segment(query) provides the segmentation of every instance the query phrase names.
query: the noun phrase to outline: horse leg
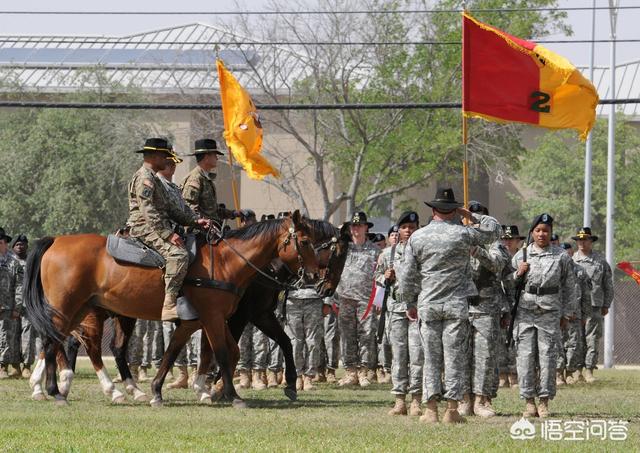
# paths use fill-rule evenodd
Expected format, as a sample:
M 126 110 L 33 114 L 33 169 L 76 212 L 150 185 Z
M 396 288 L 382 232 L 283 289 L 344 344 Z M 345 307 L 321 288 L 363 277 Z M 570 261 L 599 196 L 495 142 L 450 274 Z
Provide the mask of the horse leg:
M 252 323 L 265 334 L 279 345 L 283 353 L 285 364 L 285 377 L 287 385 L 284 390 L 285 395 L 292 401 L 296 401 L 297 397 L 296 383 L 297 373 L 293 354 L 293 350 L 291 341 L 273 312 L 268 312 L 262 313 L 260 317 L 251 320 Z
M 66 394 L 62 394 L 58 386 L 56 373 L 58 357 L 60 359 L 63 370 L 61 371 L 61 378 L 62 380 L 62 371 L 70 371 L 66 362 L 66 356 L 61 342 L 49 337 L 43 338 L 43 348 L 45 352 L 46 377 L 47 393 L 51 396 L 55 398 L 56 405 L 67 405 Z M 74 374 L 71 371 L 71 376 Z
M 76 363 L 79 349 L 81 344 L 79 340 L 75 336 L 70 336 L 67 341 L 67 355 L 69 363 L 70 368 L 75 374 Z
M 167 374 L 174 363 L 180 352 L 191 336 L 191 334 L 197 330 L 199 326 L 199 322 L 195 321 L 181 321 L 171 337 L 171 340 L 163 355 L 161 363 L 157 373 L 151 383 L 153 398 L 150 403 L 153 407 L 159 407 L 163 405 L 162 394 L 162 387 Z
M 29 384 L 33 391 L 32 395 L 32 399 L 39 401 L 46 399 L 42 387 L 42 383 L 45 376 L 45 356 L 44 351 L 41 351 L 36 364 L 29 380 Z
M 133 397 L 136 402 L 144 402 L 148 401 L 148 397 L 143 391 L 138 388 L 136 383 L 131 374 L 127 360 L 127 353 L 128 343 L 135 327 L 136 319 L 117 315 L 113 317 L 114 336 L 110 344 L 110 348 L 113 354 L 121 378 L 125 385 L 126 392 Z
M 213 358 L 213 351 L 206 335 L 201 335 L 200 359 L 198 365 L 197 376 L 193 383 L 193 388 L 200 403 L 210 403 L 221 395 L 222 388 L 218 389 L 215 381 L 210 393 L 207 389 L 206 382 Z M 218 378 L 216 375 L 216 382 Z

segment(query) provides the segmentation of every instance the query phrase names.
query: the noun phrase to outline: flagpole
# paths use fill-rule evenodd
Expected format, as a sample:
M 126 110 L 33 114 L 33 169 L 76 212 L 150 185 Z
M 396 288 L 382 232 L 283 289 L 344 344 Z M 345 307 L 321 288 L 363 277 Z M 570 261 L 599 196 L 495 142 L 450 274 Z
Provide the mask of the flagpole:
M 592 188 L 592 146 L 593 132 L 590 132 L 587 138 L 585 152 L 585 174 L 584 189 L 583 212 L 583 226 L 587 227 L 591 227 L 591 210 Z M 589 72 L 589 80 L 594 80 L 594 60 L 596 12 L 596 0 L 593 0 L 592 7 L 592 25 L 590 57 Z
M 465 63 L 465 48 L 464 44 L 465 34 L 465 21 L 463 15 L 462 26 L 462 81 L 462 126 L 462 140 L 464 147 L 463 174 L 463 200 L 465 209 L 469 206 L 469 197 L 468 174 L 468 129 L 467 118 L 464 112 L 465 89 L 464 85 L 465 81 L 464 73 Z M 462 7 L 464 12 L 466 12 L 466 2 L 463 2 Z

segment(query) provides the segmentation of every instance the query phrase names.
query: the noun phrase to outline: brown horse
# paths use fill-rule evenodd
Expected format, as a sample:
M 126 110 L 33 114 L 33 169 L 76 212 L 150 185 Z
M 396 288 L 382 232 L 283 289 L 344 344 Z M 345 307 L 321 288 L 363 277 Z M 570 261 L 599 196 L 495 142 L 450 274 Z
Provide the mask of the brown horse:
M 66 354 L 61 349 L 63 339 L 80 323 L 92 306 L 98 306 L 127 317 L 159 321 L 164 297 L 164 284 L 161 270 L 119 263 L 106 253 L 106 237 L 91 234 L 43 238 L 37 243 L 28 258 L 25 273 L 24 298 L 28 317 L 43 339 L 47 379 L 47 392 L 62 404 L 66 404 L 66 396 L 59 391 L 56 374 L 56 358 L 60 352 L 62 364 L 61 379 L 72 379 L 73 373 L 69 368 Z M 307 221 L 297 211 L 289 218 L 263 221 L 229 233 L 223 242 L 199 241 L 195 262 L 190 267 L 187 278 L 198 279 L 205 283 L 213 281 L 224 282 L 230 287 L 225 290 L 206 287 L 184 286 L 184 293 L 200 316 L 200 323 L 223 371 L 224 399 L 242 408 L 244 403 L 237 394 L 232 383 L 232 372 L 238 360 L 238 348 L 225 322 L 236 309 L 242 289 L 248 285 L 258 269 L 265 267 L 273 259 L 278 258 L 294 272 L 304 268 L 307 276 L 316 277 L 318 270 L 315 254 L 311 243 Z

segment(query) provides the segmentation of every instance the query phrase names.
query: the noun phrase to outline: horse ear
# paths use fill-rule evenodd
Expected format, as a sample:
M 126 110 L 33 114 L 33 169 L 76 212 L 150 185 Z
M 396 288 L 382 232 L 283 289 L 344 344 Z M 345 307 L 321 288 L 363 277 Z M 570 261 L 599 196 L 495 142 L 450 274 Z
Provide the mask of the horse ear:
M 291 217 L 294 227 L 297 228 L 300 226 L 302 219 L 302 217 L 299 211 L 299 210 L 296 209 L 293 213 Z
M 342 238 L 346 238 L 350 237 L 349 224 L 345 223 L 346 224 L 343 224 L 340 230 L 340 237 Z

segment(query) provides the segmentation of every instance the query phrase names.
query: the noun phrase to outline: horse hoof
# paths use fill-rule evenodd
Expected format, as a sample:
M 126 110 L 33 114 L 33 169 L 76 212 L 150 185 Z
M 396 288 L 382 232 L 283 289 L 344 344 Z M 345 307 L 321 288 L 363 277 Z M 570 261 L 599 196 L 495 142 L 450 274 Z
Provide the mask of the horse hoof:
M 149 396 L 144 393 L 140 392 L 142 393 L 138 394 L 134 397 L 134 401 L 139 402 L 149 402 Z
M 34 392 L 32 395 L 32 399 L 36 401 L 42 401 L 46 400 L 46 397 L 43 392 L 39 391 L 38 392 Z
M 150 402 L 150 405 L 153 407 L 159 408 L 163 406 L 163 402 L 161 399 L 157 398 L 153 398 Z
M 112 399 L 112 404 L 116 404 L 117 405 L 126 403 L 126 399 L 123 394 L 118 396 L 114 396 Z
M 130 385 L 125 387 L 125 390 L 128 395 L 133 396 L 136 389 L 136 387 Z
M 232 402 L 232 407 L 236 409 L 246 409 L 247 407 L 247 405 L 245 401 L 241 399 L 234 399 Z
M 69 404 L 65 397 L 60 396 L 56 396 L 55 399 L 54 403 L 55 405 L 61 407 L 70 405 Z
M 201 404 L 205 404 L 209 405 L 213 403 L 212 397 L 213 396 L 208 393 L 204 392 L 201 392 L 198 397 L 198 402 Z
M 297 392 L 295 389 L 289 388 L 285 388 L 284 390 L 284 394 L 292 401 L 297 401 Z

